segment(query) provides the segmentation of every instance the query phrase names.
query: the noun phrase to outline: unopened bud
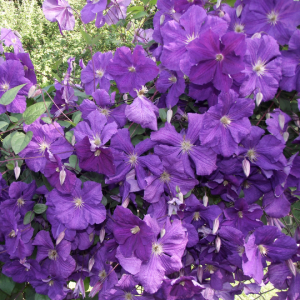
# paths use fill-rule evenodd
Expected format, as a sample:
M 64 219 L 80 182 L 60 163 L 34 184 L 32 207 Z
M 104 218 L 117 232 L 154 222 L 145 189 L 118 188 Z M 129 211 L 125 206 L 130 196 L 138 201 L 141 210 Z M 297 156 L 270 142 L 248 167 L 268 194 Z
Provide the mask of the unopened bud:
M 206 194 L 206 192 L 203 198 L 203 205 L 206 206 L 208 205 L 208 201 L 209 199 Z
M 60 172 L 59 176 L 60 184 L 63 185 L 65 181 L 66 177 L 66 171 L 64 170 L 64 166 L 63 166 L 61 171 Z
M 128 95 L 126 94 L 123 95 L 123 100 L 126 101 L 128 100 Z
M 103 226 L 100 231 L 99 238 L 100 243 L 102 243 L 104 241 L 105 235 L 105 230 L 104 226 Z
M 219 221 L 219 217 L 218 217 L 214 220 L 213 224 L 213 228 L 212 233 L 214 236 L 217 232 L 219 228 L 220 222 Z
M 165 235 L 166 231 L 164 228 L 162 230 L 161 228 L 160 234 L 160 238 L 161 238 Z
M 292 260 L 290 259 L 288 259 L 287 262 L 287 264 L 291 272 L 295 277 L 297 274 L 296 268 Z
M 236 10 L 236 14 L 238 18 L 239 18 L 241 14 L 243 9 L 243 5 L 241 4 L 237 6 Z
M 91 232 L 89 235 L 89 241 L 92 242 L 93 242 L 94 238 L 94 232 Z
M 65 231 L 62 231 L 58 236 L 56 240 L 56 246 L 60 244 L 60 242 L 64 239 L 65 235 Z
M 122 207 L 127 208 L 130 202 L 130 201 L 129 197 L 127 197 L 122 204 Z
M 221 244 L 221 240 L 219 236 L 217 236 L 217 238 L 215 240 L 215 244 L 216 252 L 218 253 L 220 250 Z
M 95 256 L 91 257 L 88 264 L 88 269 L 90 273 L 94 265 L 95 261 L 94 257 Z
M 197 277 L 200 283 L 202 283 L 203 279 L 203 275 L 204 271 L 203 267 L 199 265 L 197 271 Z
M 76 141 L 75 135 L 73 135 L 71 141 L 72 146 L 74 146 Z
M 132 25 L 132 24 L 133 23 L 129 22 L 126 27 L 126 30 L 130 30 L 130 29 Z
M 263 99 L 263 94 L 260 92 L 259 91 L 256 95 L 256 104 L 258 107 Z
M 270 113 L 267 113 L 266 115 L 266 119 L 270 119 Z
M 33 98 L 33 96 L 36 90 L 36 86 L 34 85 L 30 87 L 28 94 L 28 98 Z
M 221 10 L 219 13 L 219 17 L 222 18 L 224 17 L 225 13 Z
M 283 138 L 286 143 L 289 137 L 289 133 L 288 132 L 284 132 L 283 134 Z
M 251 39 L 259 38 L 260 40 L 261 36 L 261 33 L 256 33 L 252 35 Z
M 103 286 L 103 282 L 98 281 L 93 287 L 94 288 L 90 291 L 89 296 L 91 298 L 92 298 L 101 290 Z
M 221 4 L 221 1 L 223 0 L 217 0 L 216 7 L 217 8 L 219 8 Z
M 173 116 L 173 112 L 172 109 L 169 109 L 167 112 L 167 122 L 170 123 L 171 123 L 171 120 Z
M 75 287 L 74 292 L 75 293 L 79 295 L 79 291 L 81 293 L 83 298 L 85 298 L 85 291 L 84 282 L 82 278 L 80 278 L 77 282 Z
M 165 20 L 165 15 L 161 15 L 160 20 L 160 25 L 164 25 L 163 24 Z
M 243 170 L 246 177 L 248 177 L 250 174 L 250 162 L 245 158 L 242 163 Z
M 284 128 L 285 122 L 285 118 L 283 114 L 280 113 L 278 117 L 279 121 L 279 125 L 282 131 Z
M 17 161 L 15 161 L 14 173 L 15 175 L 16 180 L 19 178 L 20 174 L 21 171 Z
M 21 34 L 17 31 L 15 30 L 14 29 L 14 33 L 20 40 L 22 38 Z
M 32 97 L 33 98 L 38 96 L 43 93 L 42 92 L 42 91 L 43 90 L 39 89 L 37 90 L 36 90 Z
M 184 202 L 184 198 L 182 192 L 179 192 L 178 194 L 178 198 L 182 204 Z

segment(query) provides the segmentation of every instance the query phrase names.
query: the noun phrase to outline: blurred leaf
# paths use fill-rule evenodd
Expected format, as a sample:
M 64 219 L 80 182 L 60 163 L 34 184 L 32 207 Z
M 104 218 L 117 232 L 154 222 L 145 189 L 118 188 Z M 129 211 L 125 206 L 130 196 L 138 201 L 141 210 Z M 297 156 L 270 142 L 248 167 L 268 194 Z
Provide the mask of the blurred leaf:
M 28 145 L 32 138 L 33 134 L 31 131 L 29 131 L 25 134 L 21 132 L 16 132 L 16 133 L 12 138 L 11 142 L 13 151 L 17 154 L 20 152 Z
M 1 273 L 0 276 L 0 289 L 6 293 L 6 294 L 11 295 L 12 292 L 15 286 L 15 282 L 10 278 Z
M 37 203 L 39 204 L 35 204 L 33 209 L 36 214 L 40 214 L 44 213 L 47 209 L 47 206 L 44 204 L 43 204 Z
M 24 290 L 25 295 L 24 299 L 29 300 L 35 300 L 35 297 L 36 293 L 34 289 L 33 289 L 30 285 L 26 287 L 25 292 Z
M 165 122 L 166 122 L 167 118 L 167 113 L 166 109 L 162 108 L 160 109 L 159 110 L 159 115 L 162 121 Z
M 43 117 L 41 118 L 45 123 L 50 124 L 52 123 L 52 119 L 49 117 Z
M 26 109 L 27 110 L 23 113 L 23 117 L 26 125 L 32 124 L 39 116 L 40 116 L 46 111 L 46 107 L 47 106 L 48 109 L 51 103 L 51 102 L 41 102 L 34 104 Z M 45 103 L 46 105 L 45 107 Z
M 10 124 L 10 120 L 8 116 L 5 114 L 1 114 L 0 117 L 0 129 L 1 131 L 5 131 L 9 125 Z
M 50 299 L 47 295 L 35 294 L 35 296 L 34 300 L 50 300 Z
M 144 7 L 142 6 L 131 6 L 133 7 L 129 7 L 127 10 L 127 12 L 142 11 L 144 10 Z
M 23 224 L 26 225 L 30 223 L 34 218 L 35 217 L 35 213 L 32 211 L 28 211 L 25 215 L 24 217 Z
M 78 111 L 74 113 L 72 117 L 72 119 L 76 125 L 78 124 L 81 119 L 82 113 L 81 111 Z
M 9 150 L 11 147 L 11 142 L 12 138 L 16 133 L 17 132 L 12 132 L 12 133 L 5 137 L 3 141 L 3 147 L 7 150 Z
M 5 105 L 9 105 L 15 98 L 17 94 L 26 84 L 22 84 L 22 85 L 17 86 L 5 92 L 0 99 L 0 104 Z
M 138 19 L 143 17 L 147 15 L 147 12 L 141 11 L 142 12 L 138 12 L 138 13 L 133 15 L 132 17 L 135 19 Z
M 79 29 L 79 30 L 82 36 L 88 45 L 92 45 L 92 39 L 90 35 L 86 32 L 80 28 Z

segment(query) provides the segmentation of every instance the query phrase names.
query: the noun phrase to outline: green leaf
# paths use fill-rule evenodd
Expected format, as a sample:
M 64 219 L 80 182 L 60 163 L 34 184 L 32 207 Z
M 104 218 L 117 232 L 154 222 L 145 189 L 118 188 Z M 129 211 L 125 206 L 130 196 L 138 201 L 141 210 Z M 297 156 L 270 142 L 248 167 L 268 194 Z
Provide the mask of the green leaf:
M 106 197 L 104 196 L 103 195 L 101 202 L 104 206 L 106 206 L 108 202 Z
M 47 206 L 44 204 L 35 204 L 33 209 L 36 214 L 40 214 L 44 213 L 47 209 Z
M 151 0 L 149 3 L 150 6 L 153 6 L 157 4 L 157 0 Z
M 129 7 L 127 10 L 127 12 L 142 11 L 144 10 L 144 7 L 142 6 L 131 6 L 133 7 Z
M 28 145 L 32 138 L 33 134 L 31 131 L 29 131 L 25 134 L 21 132 L 16 132 L 11 141 L 12 148 L 16 155 L 17 154 L 20 152 Z
M 52 119 L 49 117 L 43 117 L 41 118 L 45 123 L 50 124 L 52 123 Z
M 12 133 L 5 137 L 3 141 L 3 147 L 7 150 L 9 150 L 11 147 L 11 142 L 12 138 L 16 133 L 17 132 L 12 132 Z
M 79 29 L 79 30 L 82 35 L 82 36 L 87 43 L 88 45 L 92 45 L 93 41 L 92 43 L 92 39 L 90 35 L 80 28 Z
M 191 194 L 192 192 L 192 190 L 191 190 L 186 194 L 184 195 L 184 199 L 188 198 Z
M 35 300 L 35 297 L 36 293 L 34 289 L 33 289 L 30 285 L 26 287 L 25 292 L 24 290 L 25 295 L 24 299 L 29 300 Z
M 84 283 L 85 291 L 89 291 L 88 290 L 90 286 L 90 279 L 91 278 L 87 277 L 84 279 Z
M 0 117 L 0 129 L 1 131 L 5 131 L 9 125 L 10 124 L 10 120 L 8 116 L 5 114 L 1 114 Z
M 132 17 L 135 19 L 138 19 L 143 17 L 147 15 L 147 12 L 143 11 L 139 12 L 138 13 L 133 15 Z
M 47 295 L 35 294 L 35 296 L 34 300 L 50 300 L 50 299 Z
M 31 222 L 34 218 L 35 217 L 35 213 L 32 211 L 28 211 L 25 215 L 23 222 L 24 225 L 26 225 L 30 223 L 31 223 Z
M 51 102 L 41 102 L 34 104 L 27 108 L 23 115 L 24 120 L 27 125 L 31 124 L 40 116 L 46 111 L 46 107 L 47 106 L 48 109 L 51 103 Z M 46 106 L 44 105 L 46 104 Z
M 162 108 L 160 109 L 159 110 L 159 115 L 162 121 L 165 122 L 166 122 L 167 118 L 167 114 L 166 109 Z
M 1 273 L 0 276 L 0 289 L 6 293 L 6 294 L 11 295 L 12 292 L 14 288 L 15 284 L 15 282 L 10 278 Z
M 17 94 L 26 84 L 22 84 L 9 90 L 4 93 L 0 99 L 0 104 L 5 105 L 9 105 L 15 98 Z
M 66 139 L 71 143 L 72 142 L 72 138 L 74 134 L 74 132 L 72 131 L 67 131 L 65 135 Z
M 72 117 L 72 119 L 76 125 L 78 124 L 81 119 L 82 113 L 83 112 L 78 111 L 74 113 Z

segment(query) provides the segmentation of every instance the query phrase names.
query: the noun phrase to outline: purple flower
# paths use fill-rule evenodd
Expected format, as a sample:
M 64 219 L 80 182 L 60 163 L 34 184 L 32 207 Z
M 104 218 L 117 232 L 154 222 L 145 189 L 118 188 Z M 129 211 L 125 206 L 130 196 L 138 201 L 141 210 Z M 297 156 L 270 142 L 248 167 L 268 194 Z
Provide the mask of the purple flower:
M 107 4 L 107 0 L 103 0 L 97 1 L 96 2 L 92 0 L 87 0 L 87 4 L 85 5 L 81 11 L 81 15 L 82 21 L 86 24 L 94 20 L 96 16 L 96 26 L 96 27 L 100 27 L 98 26 L 100 20 L 97 19 L 104 17 L 103 16 L 102 12 L 105 10 Z
M 182 13 L 188 10 L 191 6 L 195 5 L 194 9 L 197 6 L 204 6 L 204 4 L 208 1 L 206 0 L 197 0 L 193 1 L 183 0 L 177 0 L 173 1 L 175 2 L 174 8 L 176 12 L 181 13 Z
M 116 240 L 119 245 L 121 253 L 125 257 L 129 257 L 133 254 L 138 258 L 144 261 L 148 260 L 151 254 L 151 245 L 153 238 L 153 233 L 150 227 L 143 221 L 136 216 L 132 214 L 131 210 L 121 207 L 123 206 L 117 206 L 117 208 L 115 209 L 113 217 L 115 221 L 113 232 L 114 236 Z
M 190 56 L 190 60 L 194 65 L 191 69 L 189 74 L 190 81 L 193 83 L 202 85 L 210 82 L 211 81 L 216 89 L 223 91 L 228 91 L 232 85 L 233 81 L 229 75 L 239 74 L 244 68 L 243 58 L 246 50 L 245 35 L 233 32 L 229 32 L 223 35 L 220 40 L 219 35 L 210 29 L 202 34 L 200 37 L 194 40 L 187 46 L 188 52 Z
M 38 246 L 37 249 L 36 261 L 39 262 L 43 261 L 43 267 L 46 268 L 51 276 L 58 276 L 63 278 L 67 278 L 74 271 L 76 263 L 74 259 L 70 256 L 71 246 L 70 242 L 63 240 L 56 246 L 54 246 L 50 236 L 49 232 L 45 231 L 39 231 L 34 240 L 33 245 Z
M 129 0 L 112 0 L 109 4 L 107 8 L 107 12 L 104 18 L 104 20 L 99 21 L 99 25 L 96 24 L 97 28 L 102 26 L 106 23 L 109 25 L 116 24 L 119 20 L 126 19 L 127 13 L 126 15 L 127 9 L 131 1 Z
M 188 113 L 188 119 L 189 125 L 186 133 L 179 134 L 171 124 L 165 122 L 165 127 L 156 132 L 151 132 L 151 139 L 156 142 L 159 142 L 159 145 L 155 146 L 155 153 L 162 157 L 169 156 L 173 156 L 181 160 L 184 167 L 185 173 L 191 177 L 195 177 L 195 172 L 193 168 L 195 168 L 197 175 L 209 175 L 217 168 L 216 163 L 216 154 L 212 149 L 204 146 L 200 146 L 198 142 L 200 130 L 203 124 L 203 115 Z
M 109 74 L 107 69 L 111 59 L 113 58 L 112 52 L 103 53 L 97 52 L 93 55 L 93 59 L 89 61 L 86 67 L 82 70 L 81 75 L 81 80 L 84 85 L 86 94 L 91 95 L 95 92 L 99 84 L 100 89 L 104 89 L 108 91 L 110 87 L 110 82 L 113 78 Z
M 300 57 L 300 30 L 295 30 L 289 42 L 288 46 L 289 46 L 287 51 L 281 51 L 282 57 L 282 79 L 280 83 L 281 89 L 288 91 L 296 90 L 300 93 L 300 63 L 299 65 Z
M 242 13 L 243 14 L 246 31 L 247 34 L 253 34 L 257 32 L 264 32 L 270 35 L 276 39 L 281 45 L 287 44 L 289 39 L 296 29 L 300 23 L 299 16 L 300 4 L 295 1 L 289 0 L 253 0 L 246 4 Z
M 246 99 L 238 98 L 238 94 L 231 90 L 227 93 L 221 93 L 219 97 L 219 103 L 209 109 L 207 113 L 204 115 L 203 126 L 200 132 L 200 139 L 203 146 L 213 147 L 216 152 L 221 154 L 226 157 L 230 156 L 237 151 L 238 143 L 249 134 L 249 129 L 251 128 L 251 124 L 248 118 L 252 115 L 254 107 L 254 102 L 250 99 Z
M 117 124 L 114 122 L 106 124 L 108 119 L 97 110 L 89 114 L 87 118 L 89 121 L 89 123 L 83 121 L 77 124 L 74 130 L 74 134 L 77 142 L 75 146 L 76 152 L 78 156 L 80 169 L 81 168 L 85 170 L 97 172 L 104 175 L 110 176 L 114 175 L 115 171 L 115 167 L 113 161 L 113 156 L 110 148 L 104 146 L 117 131 Z
M 0 65 L 0 99 L 4 93 L 13 88 L 22 84 L 26 84 L 18 93 L 14 100 L 6 106 L 0 104 L 0 114 L 5 112 L 6 110 L 10 112 L 17 113 L 23 113 L 26 108 L 26 101 L 25 96 L 27 96 L 29 90 L 32 84 L 26 77 L 25 79 L 25 74 L 23 66 L 19 61 L 15 60 L 8 60 Z
M 20 52 L 24 52 L 23 47 L 22 49 L 22 44 L 20 40 L 16 35 L 11 29 L 2 28 L 1 31 L 1 33 L 0 40 L 4 40 L 5 47 L 6 46 L 8 47 L 13 45 L 15 54 L 17 54 Z
M 99 224 L 103 222 L 106 218 L 106 214 L 105 207 L 101 203 L 102 195 L 102 191 L 101 184 L 94 182 L 88 181 L 83 184 L 83 188 L 81 190 L 81 181 L 77 179 L 75 188 L 70 195 L 63 194 L 55 189 L 49 194 L 48 198 L 51 203 L 55 206 L 55 215 L 57 219 L 69 229 L 78 230 L 82 230 L 87 229 L 88 225 Z
M 250 276 L 259 284 L 260 284 L 263 278 L 263 269 L 265 265 L 266 259 L 270 260 L 272 262 L 282 262 L 289 259 L 295 254 L 297 250 L 297 246 L 295 242 L 291 237 L 287 236 L 279 231 L 276 227 L 270 226 L 263 226 L 256 229 L 245 244 L 245 256 L 247 260 L 243 262 L 243 268 L 244 274 Z
M 291 205 L 283 192 L 280 196 L 274 195 L 274 191 L 269 191 L 271 192 L 266 193 L 263 198 L 263 207 L 266 214 L 271 217 L 276 218 L 282 218 L 288 215 L 290 211 L 290 207 Z
M 139 272 L 136 276 L 137 280 L 142 284 L 146 292 L 155 293 L 161 285 L 164 276 L 179 270 L 182 266 L 181 259 L 188 240 L 184 229 L 179 220 L 174 220 L 172 225 L 168 219 L 165 225 L 164 232 L 159 239 L 153 238 L 152 241 L 152 252 L 149 261 L 142 264 Z M 153 230 L 155 236 L 159 235 L 160 229 L 156 221 L 156 220 L 147 215 L 144 220 Z
M 135 89 L 139 89 L 148 82 L 154 79 L 158 74 L 159 70 L 154 61 L 146 57 L 146 54 L 142 47 L 139 45 L 137 45 L 132 54 L 130 49 L 126 47 L 122 47 L 117 49 L 113 58 L 107 68 L 108 73 L 111 75 L 116 82 L 120 93 L 133 93 Z
M 279 47 L 275 39 L 270 36 L 265 35 L 260 38 L 247 39 L 247 51 L 245 57 L 245 71 L 242 72 L 246 75 L 246 78 L 242 84 L 240 90 L 240 94 L 243 96 L 248 96 L 253 93 L 255 98 L 258 93 L 262 93 L 263 97 L 262 101 L 267 101 L 273 98 L 275 95 L 279 86 L 279 82 L 281 78 L 281 60 Z
M 75 25 L 75 18 L 73 14 L 72 9 L 69 4 L 66 0 L 45 0 L 42 6 L 44 14 L 47 20 L 51 22 L 56 22 L 57 20 L 59 27 L 61 34 L 63 30 L 73 30 Z

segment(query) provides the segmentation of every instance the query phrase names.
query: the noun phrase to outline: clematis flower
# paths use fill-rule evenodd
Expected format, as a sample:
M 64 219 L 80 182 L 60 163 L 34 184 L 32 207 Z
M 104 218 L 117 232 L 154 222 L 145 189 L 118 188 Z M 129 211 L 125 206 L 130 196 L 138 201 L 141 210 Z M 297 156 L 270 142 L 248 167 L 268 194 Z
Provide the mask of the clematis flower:
M 244 97 L 253 94 L 255 99 L 257 93 L 261 93 L 263 97 L 262 101 L 267 101 L 273 98 L 277 91 L 281 77 L 281 62 L 282 60 L 278 45 L 276 40 L 270 36 L 265 35 L 260 38 L 246 39 L 247 47 L 247 51 L 245 57 L 245 71 L 243 71 L 246 77 L 240 88 L 240 94 Z
M 290 211 L 290 207 L 291 205 L 284 193 L 278 196 L 274 195 L 274 191 L 270 191 L 270 192 L 265 194 L 263 198 L 263 204 L 264 210 L 267 215 L 271 217 L 278 218 L 282 218 L 288 215 Z
M 113 156 L 110 148 L 105 145 L 110 139 L 117 131 L 117 124 L 114 122 L 106 124 L 108 119 L 97 110 L 89 114 L 87 118 L 89 123 L 83 121 L 77 124 L 74 130 L 74 134 L 77 142 L 75 146 L 76 151 L 79 161 L 79 167 L 85 170 L 92 171 L 111 176 L 115 174 L 115 166 L 113 162 Z
M 174 8 L 176 12 L 181 13 L 182 13 L 188 10 L 191 6 L 196 5 L 194 6 L 196 9 L 196 6 L 204 7 L 204 6 L 207 1 L 208 0 L 197 0 L 193 1 L 183 0 L 176 0 L 174 1 L 175 3 Z
M 92 21 L 96 18 L 96 22 L 95 23 L 96 27 L 99 27 L 100 20 L 103 16 L 103 12 L 106 8 L 107 4 L 107 0 L 96 0 L 98 1 L 91 0 L 87 0 L 87 4 L 85 5 L 81 11 L 81 15 L 82 21 L 86 24 Z
M 200 132 L 200 140 L 203 146 L 213 147 L 216 152 L 221 154 L 226 157 L 230 156 L 237 151 L 238 143 L 249 134 L 249 129 L 252 127 L 248 118 L 252 115 L 254 107 L 254 103 L 252 100 L 239 98 L 237 94 L 232 89 L 227 93 L 221 93 L 219 97 L 219 103 L 208 110 L 204 117 L 202 130 Z
M 50 236 L 49 232 L 45 231 L 39 231 L 34 240 L 33 245 L 37 246 L 37 252 L 36 261 L 39 262 L 43 261 L 43 267 L 46 268 L 51 276 L 56 276 L 66 278 L 74 271 L 76 263 L 74 259 L 70 256 L 71 246 L 70 242 L 64 240 L 60 242 L 57 246 L 54 246 Z
M 43 12 L 47 20 L 51 22 L 58 22 L 59 28 L 62 35 L 62 30 L 73 30 L 75 25 L 75 17 L 74 17 L 72 9 L 69 4 L 66 0 L 45 0 L 42 6 Z
M 154 79 L 158 74 L 159 70 L 154 61 L 146 57 L 146 53 L 140 45 L 137 45 L 132 54 L 130 49 L 126 47 L 121 47 L 116 50 L 114 57 L 111 61 L 107 68 L 107 72 L 111 75 L 116 82 L 120 93 L 133 93 L 135 89 L 139 89 L 143 86 L 148 82 Z
M 94 182 L 88 181 L 83 184 L 83 188 L 81 190 L 81 182 L 78 178 L 74 189 L 70 195 L 63 194 L 55 189 L 50 193 L 48 197 L 50 204 L 54 204 L 55 210 L 56 218 L 63 224 L 68 228 L 74 230 L 82 230 L 87 229 L 88 225 L 99 224 L 103 222 L 106 218 L 106 214 L 105 207 L 101 204 L 102 194 L 101 184 Z
M 203 115 L 188 113 L 188 120 L 189 126 L 185 134 L 179 134 L 170 123 L 165 123 L 165 127 L 156 132 L 151 132 L 151 140 L 152 140 L 160 144 L 155 147 L 155 153 L 161 157 L 169 156 L 173 156 L 177 159 L 181 160 L 186 174 L 191 177 L 195 177 L 195 173 L 193 168 L 195 168 L 197 175 L 209 175 L 217 168 L 216 163 L 216 154 L 211 148 L 204 146 L 198 144 L 199 137 L 199 133 L 203 125 Z
M 11 29 L 3 28 L 1 29 L 1 33 L 0 40 L 4 41 L 5 46 L 10 47 L 8 46 L 13 46 L 15 54 L 18 54 L 19 52 L 23 53 L 24 52 L 21 41 L 20 40 L 16 34 Z

